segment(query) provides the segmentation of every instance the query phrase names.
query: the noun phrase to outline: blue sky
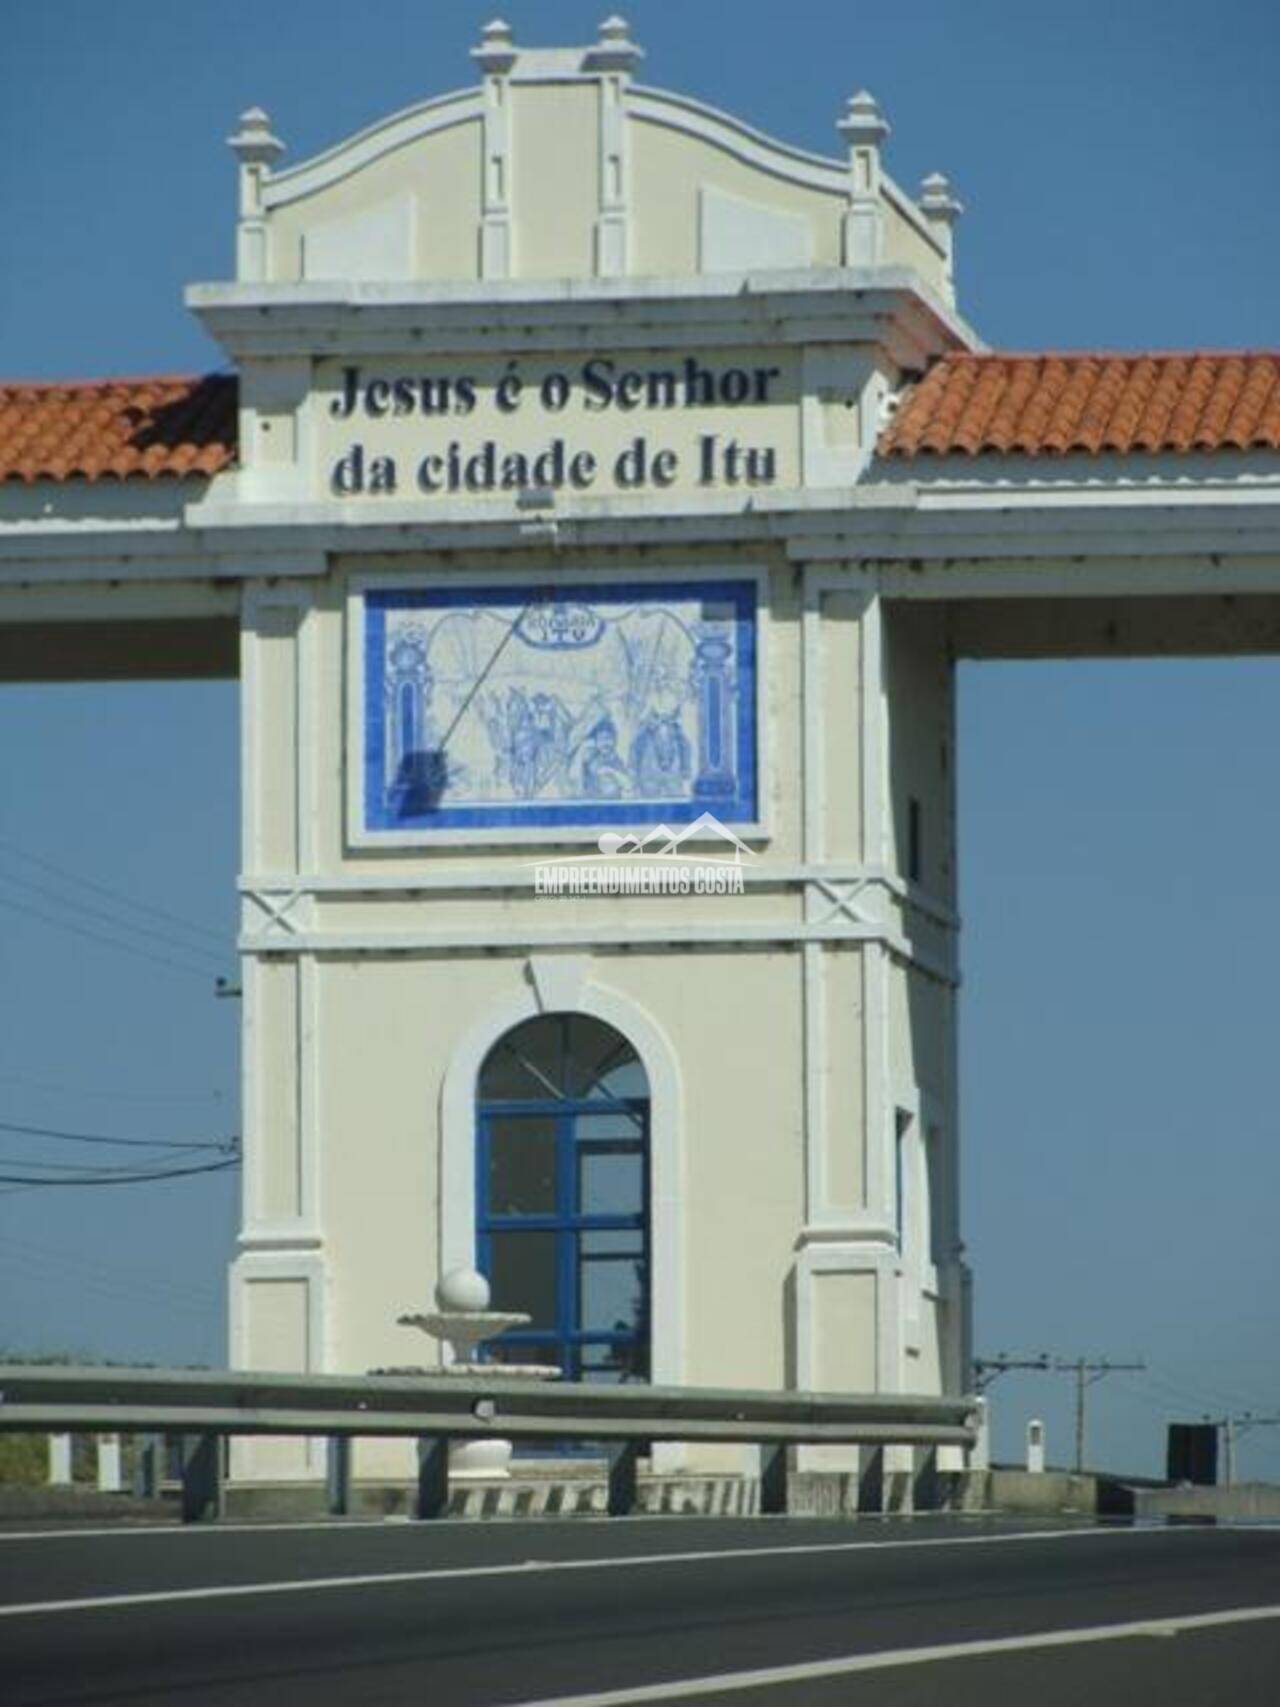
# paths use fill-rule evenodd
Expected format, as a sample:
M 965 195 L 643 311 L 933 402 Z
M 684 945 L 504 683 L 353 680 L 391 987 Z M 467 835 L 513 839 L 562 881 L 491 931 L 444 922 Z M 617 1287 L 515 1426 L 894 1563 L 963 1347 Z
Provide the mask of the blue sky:
M 1263 661 L 970 665 L 961 670 L 964 1195 L 981 1349 L 1148 1358 L 1146 1376 L 1113 1376 L 1090 1392 L 1092 1458 L 1140 1471 L 1159 1468 L 1165 1420 L 1233 1409 L 1279 1410 L 1276 1231 L 1280 1146 L 1271 1080 L 1280 935 L 1273 896 L 1280 842 L 1274 731 L 1280 724 L 1280 663 Z M 887 166 L 908 190 L 936 167 L 950 173 L 968 210 L 957 231 L 960 308 L 998 348 L 1280 347 L 1274 169 L 1280 154 L 1280 17 L 1266 0 L 1003 3 L 666 5 L 644 0 L 628 9 L 649 81 L 699 96 L 797 144 L 833 153 L 842 102 L 865 84 L 893 123 Z M 230 276 L 235 171 L 224 141 L 243 107 L 263 103 L 295 160 L 424 95 L 466 83 L 483 9 L 383 0 L 358 8 L 316 0 L 184 0 L 182 7 L 62 0 L 9 13 L 0 79 L 0 200 L 8 236 L 0 284 L 0 376 L 35 378 L 208 369 L 222 359 L 180 305 L 184 283 Z M 237 758 L 232 684 L 0 689 L 0 1120 L 63 1130 L 204 1141 L 237 1130 L 236 1006 L 211 996 L 214 971 L 233 971 Z M 161 1185 L 0 1195 L 0 1343 L 182 1361 L 221 1357 L 223 1269 L 236 1211 L 228 1174 Z M 1011 1453 L 1029 1414 L 1048 1419 L 1051 1457 L 1071 1449 L 1067 1378 L 1007 1376 L 994 1390 L 998 1450 Z M 516 2 L 504 8 L 519 40 L 589 40 L 605 6 Z M 1245 1438 L 1243 1470 L 1280 1478 L 1280 1428 Z M 81 1160 L 76 1146 L 9 1135 L 0 1156 Z M 166 966 L 51 925 L 36 908 L 170 961 Z M 144 903 L 147 914 L 69 882 L 67 872 Z M 155 934 L 120 933 L 126 916 Z

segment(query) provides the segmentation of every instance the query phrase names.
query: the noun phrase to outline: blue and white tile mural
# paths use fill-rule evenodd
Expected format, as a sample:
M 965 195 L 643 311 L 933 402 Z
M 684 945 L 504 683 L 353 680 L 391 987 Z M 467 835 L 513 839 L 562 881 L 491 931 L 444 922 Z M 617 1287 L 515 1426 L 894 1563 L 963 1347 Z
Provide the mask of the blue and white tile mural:
M 639 825 L 664 819 L 676 825 L 709 811 L 725 822 L 749 823 L 757 818 L 756 713 L 756 584 L 719 580 L 559 586 L 386 589 L 364 593 L 364 826 L 367 831 Z

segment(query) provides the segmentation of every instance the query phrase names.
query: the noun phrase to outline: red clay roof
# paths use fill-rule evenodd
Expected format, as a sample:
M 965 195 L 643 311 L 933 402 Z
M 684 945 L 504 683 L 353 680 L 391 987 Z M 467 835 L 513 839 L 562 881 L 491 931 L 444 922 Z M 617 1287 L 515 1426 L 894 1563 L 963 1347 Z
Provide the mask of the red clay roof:
M 1280 449 L 1280 352 L 954 354 L 943 358 L 907 394 L 877 447 L 882 457 L 985 453 L 1039 455 Z M 234 463 L 237 449 L 237 380 L 232 374 L 0 385 L 0 481 L 207 477 Z
M 233 375 L 171 376 L 41 384 L 0 384 L 0 481 L 85 480 L 211 476 L 235 461 L 237 441 L 237 379 Z
M 1167 353 L 959 354 L 944 356 L 906 396 L 877 446 L 881 457 L 993 453 L 1048 456 L 1072 453 L 1142 453 L 1264 449 L 1280 451 L 1280 352 Z

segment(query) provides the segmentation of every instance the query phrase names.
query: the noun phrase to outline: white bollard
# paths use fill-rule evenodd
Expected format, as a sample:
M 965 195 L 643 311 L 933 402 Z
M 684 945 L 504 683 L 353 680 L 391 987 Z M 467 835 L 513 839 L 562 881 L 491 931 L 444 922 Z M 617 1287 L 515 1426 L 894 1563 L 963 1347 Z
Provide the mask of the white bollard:
M 72 1484 L 72 1436 L 65 1432 L 48 1436 L 48 1484 L 54 1486 L 63 1486 Z
M 1043 1422 L 1038 1419 L 1030 1419 L 1027 1424 L 1026 1441 L 1026 1467 L 1028 1472 L 1038 1474 L 1043 1473 L 1045 1469 L 1045 1439 Z
M 119 1434 L 105 1434 L 97 1437 L 97 1485 L 100 1492 L 119 1493 L 123 1488 L 121 1442 Z

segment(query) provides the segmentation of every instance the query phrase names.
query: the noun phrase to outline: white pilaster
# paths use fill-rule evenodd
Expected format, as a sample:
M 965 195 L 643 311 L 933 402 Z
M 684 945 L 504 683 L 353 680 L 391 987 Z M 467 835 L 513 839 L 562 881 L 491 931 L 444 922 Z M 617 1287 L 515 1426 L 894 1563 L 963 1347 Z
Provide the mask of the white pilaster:
M 838 1378 L 888 1392 L 898 1388 L 902 1335 L 892 1210 L 876 1187 L 883 1177 L 882 1128 L 888 1119 L 888 1001 L 889 953 L 870 939 L 858 950 L 863 979 L 862 1019 L 849 1015 L 850 1036 L 834 1037 L 828 984 L 833 944 L 814 940 L 803 945 L 803 1017 L 805 1216 L 795 1266 L 795 1380 L 802 1389 Z M 831 768 L 826 715 L 824 595 L 848 598 L 853 590 L 848 575 L 808 565 L 804 572 L 801 626 L 803 784 L 801 842 L 805 869 L 823 870 L 828 857 L 828 789 L 840 786 Z M 867 751 L 883 741 L 882 640 L 879 602 L 868 594 L 860 621 L 859 715 L 862 775 L 859 831 L 865 847 L 879 844 L 878 804 L 883 767 L 876 763 L 867 771 Z M 831 1051 L 851 1047 L 861 1050 L 864 1110 L 862 1207 L 833 1199 L 828 1150 L 839 1132 L 856 1142 L 848 1109 L 830 1106 Z M 817 881 L 806 884 L 805 919 L 813 923 L 836 908 L 860 906 L 859 888 Z M 860 1458 L 855 1448 L 802 1448 L 796 1460 L 802 1469 L 856 1471 Z M 860 1323 L 855 1340 L 847 1340 L 850 1310 Z
M 629 261 L 629 171 L 626 90 L 634 67 L 644 53 L 629 37 L 627 21 L 615 14 L 601 22 L 598 41 L 587 53 L 584 65 L 600 74 L 598 148 L 599 213 L 595 231 L 595 272 L 599 277 L 615 277 L 627 273 Z
M 265 1244 L 240 1250 L 231 1268 L 229 1283 L 230 1367 L 245 1370 L 285 1370 L 311 1374 L 333 1368 L 328 1338 L 328 1271 L 324 1255 L 314 1247 Z M 264 1439 L 241 1437 L 232 1439 L 230 1460 L 233 1479 L 306 1479 L 320 1472 L 324 1462 L 324 1442 L 315 1438 Z
M 849 145 L 848 208 L 844 223 L 843 262 L 848 267 L 878 266 L 883 258 L 883 211 L 880 148 L 891 130 L 873 96 L 861 90 L 849 100 L 846 113 L 836 126 Z
M 263 187 L 270 174 L 270 165 L 284 150 L 284 144 L 272 134 L 268 114 L 261 107 L 252 107 L 241 114 L 237 132 L 227 140 L 239 163 L 239 211 L 236 252 L 238 281 L 249 283 L 263 282 L 268 277 L 268 245 L 263 203 Z
M 868 942 L 864 948 L 864 1020 L 865 1194 L 869 1212 L 893 1227 L 896 1214 L 894 1157 L 895 1133 L 890 1061 L 890 955 L 886 945 Z M 884 642 L 882 602 L 878 596 L 870 599 L 862 619 L 861 692 L 862 850 L 864 862 L 872 868 L 887 869 L 890 863 L 888 772 L 888 707 L 884 682 Z
M 946 297 L 952 304 L 955 300 L 954 275 L 954 225 L 963 211 L 963 205 L 955 196 L 949 181 L 944 174 L 935 171 L 923 180 L 918 204 L 943 249 L 945 273 Z
M 806 942 L 803 947 L 803 1043 L 804 1077 L 805 1222 L 810 1226 L 820 1217 L 825 1200 L 826 1074 L 826 1037 L 825 946 L 818 942 Z M 801 845 L 806 865 L 821 859 L 823 839 L 824 748 L 821 701 L 821 590 L 815 569 L 805 566 L 801 629 L 802 651 L 802 801 Z M 806 888 L 806 915 L 812 905 Z
M 482 205 L 480 240 L 480 272 L 483 279 L 509 278 L 514 270 L 511 191 L 512 163 L 509 74 L 518 56 L 509 24 L 497 18 L 483 27 L 481 44 L 471 52 L 483 72 Z

